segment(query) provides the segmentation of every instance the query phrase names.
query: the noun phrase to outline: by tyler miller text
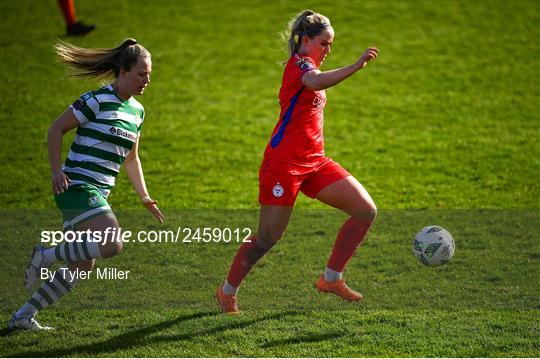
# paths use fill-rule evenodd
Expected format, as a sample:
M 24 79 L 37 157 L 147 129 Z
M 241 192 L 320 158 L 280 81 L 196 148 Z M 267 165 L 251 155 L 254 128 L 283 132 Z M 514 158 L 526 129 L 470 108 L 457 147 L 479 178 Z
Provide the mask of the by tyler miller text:
M 128 270 L 119 270 L 118 268 L 110 267 L 105 268 L 98 268 L 94 270 L 90 270 L 88 271 L 76 269 L 77 270 L 70 270 L 66 268 L 61 268 L 56 271 L 51 271 L 46 268 L 42 268 L 41 271 L 40 276 L 42 280 L 54 280 L 55 276 L 60 275 L 65 279 L 70 281 L 77 280 L 82 280 L 91 278 L 94 274 L 96 279 L 105 280 L 121 280 L 128 279 L 130 271 Z

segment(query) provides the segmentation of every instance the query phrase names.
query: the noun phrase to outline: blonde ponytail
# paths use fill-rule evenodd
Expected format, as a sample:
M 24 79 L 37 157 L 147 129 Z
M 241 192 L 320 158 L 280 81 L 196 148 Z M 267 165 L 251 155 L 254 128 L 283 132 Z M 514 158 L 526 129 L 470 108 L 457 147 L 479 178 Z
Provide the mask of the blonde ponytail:
M 72 76 L 80 77 L 101 78 L 112 76 L 118 77 L 121 69 L 128 71 L 135 65 L 139 57 L 151 57 L 150 53 L 134 39 L 129 38 L 116 48 L 83 48 L 59 40 L 55 46 L 57 56 L 60 62 L 69 66 L 73 71 Z

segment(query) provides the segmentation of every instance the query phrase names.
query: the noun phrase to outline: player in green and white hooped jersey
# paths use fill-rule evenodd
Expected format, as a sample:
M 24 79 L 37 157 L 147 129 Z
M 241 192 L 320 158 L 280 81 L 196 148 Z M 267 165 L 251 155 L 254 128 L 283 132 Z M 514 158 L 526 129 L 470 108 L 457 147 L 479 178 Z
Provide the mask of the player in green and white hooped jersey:
M 164 218 L 153 199 L 148 194 L 138 153 L 139 136 L 144 116 L 144 108 L 132 96 L 141 95 L 149 83 L 152 64 L 150 53 L 133 39 L 127 39 L 118 47 L 111 49 L 85 49 L 61 42 L 56 45 L 56 51 L 61 61 L 77 70 L 76 76 L 100 77 L 114 75 L 114 82 L 98 90 L 85 93 L 72 104 L 50 127 L 48 138 L 49 159 L 52 173 L 52 187 L 56 202 L 62 213 L 65 230 L 102 232 L 103 241 L 99 242 L 94 237 L 87 237 L 85 242 L 66 242 L 51 248 L 35 247 L 25 275 L 27 289 L 31 291 L 39 279 L 41 270 L 58 261 L 67 261 L 67 268 L 60 268 L 51 279 L 44 281 L 40 287 L 18 311 L 14 313 L 8 324 L 8 329 L 52 329 L 40 326 L 34 318 L 37 312 L 57 301 L 75 285 L 79 278 L 70 276 L 68 271 L 88 271 L 92 269 L 95 259 L 113 257 L 122 250 L 122 244 L 104 236 L 106 229 L 120 228 L 118 222 L 107 202 L 107 196 L 123 163 L 129 179 L 143 203 L 160 223 Z M 65 133 L 77 127 L 77 134 L 62 168 L 61 166 L 61 150 L 62 138 Z

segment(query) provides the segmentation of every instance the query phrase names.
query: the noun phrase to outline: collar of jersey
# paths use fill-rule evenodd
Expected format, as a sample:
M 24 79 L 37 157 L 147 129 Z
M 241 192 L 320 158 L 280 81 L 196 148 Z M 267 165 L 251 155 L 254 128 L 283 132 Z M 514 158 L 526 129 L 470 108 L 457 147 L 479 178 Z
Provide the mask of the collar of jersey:
M 119 97 L 112 85 L 113 84 L 110 84 L 106 87 L 110 90 L 111 90 L 114 95 L 120 102 L 125 103 L 126 103 L 130 101 L 132 97 L 128 98 L 127 100 L 123 100 L 123 99 Z

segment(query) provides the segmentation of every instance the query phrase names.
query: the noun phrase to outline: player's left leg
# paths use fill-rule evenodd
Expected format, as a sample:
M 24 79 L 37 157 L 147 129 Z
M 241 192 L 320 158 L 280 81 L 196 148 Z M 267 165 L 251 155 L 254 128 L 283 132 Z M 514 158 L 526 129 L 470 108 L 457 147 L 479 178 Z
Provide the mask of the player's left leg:
M 316 198 L 322 202 L 344 211 L 351 216 L 344 223 L 339 232 L 325 270 L 324 275 L 317 281 L 317 289 L 326 292 L 332 292 L 348 300 L 356 301 L 364 298 L 361 294 L 350 289 L 344 282 L 342 277 L 345 267 L 358 248 L 365 238 L 368 231 L 376 215 L 376 206 L 368 193 L 362 185 L 351 175 L 326 187 L 320 191 Z
M 319 279 L 316 286 L 319 291 L 332 292 L 346 299 L 355 301 L 363 298 L 361 294 L 354 291 L 347 287 L 342 277 L 345 267 L 364 239 L 377 213 L 376 207 L 370 195 L 358 181 L 336 163 L 332 161 L 322 169 L 318 174 L 307 182 L 304 192 L 324 203 L 341 210 L 350 215 L 341 228 L 338 234 L 323 276 Z

